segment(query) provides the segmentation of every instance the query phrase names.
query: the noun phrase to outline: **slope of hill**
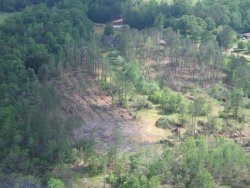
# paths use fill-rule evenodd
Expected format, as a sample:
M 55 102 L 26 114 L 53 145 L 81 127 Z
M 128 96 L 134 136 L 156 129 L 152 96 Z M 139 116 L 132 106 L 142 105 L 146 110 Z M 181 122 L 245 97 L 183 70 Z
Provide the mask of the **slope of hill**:
M 241 56 L 229 51 L 229 56 L 223 52 L 238 40 L 238 50 L 247 53 L 248 41 L 239 41 L 234 31 L 243 32 L 250 28 L 250 3 L 246 0 L 236 1 L 191 1 L 181 0 L 175 1 L 105 0 L 85 1 L 81 0 L 49 1 L 38 0 L 34 1 L 4 0 L 0 2 L 0 9 L 11 13 L 0 13 L 0 149 L 0 187 L 15 187 L 44 184 L 49 187 L 97 187 L 103 186 L 128 188 L 135 187 L 149 188 L 154 187 L 245 187 L 249 186 L 250 163 L 247 149 L 250 145 L 250 67 L 247 54 Z M 119 18 L 125 24 L 117 30 L 108 22 Z M 97 22 L 102 24 L 91 23 L 90 19 Z

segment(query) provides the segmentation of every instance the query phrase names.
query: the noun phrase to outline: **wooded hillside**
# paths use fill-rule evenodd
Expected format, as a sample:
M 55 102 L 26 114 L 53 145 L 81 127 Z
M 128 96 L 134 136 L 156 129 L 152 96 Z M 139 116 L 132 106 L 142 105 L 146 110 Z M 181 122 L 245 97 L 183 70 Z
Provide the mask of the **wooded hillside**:
M 250 31 L 250 0 L 219 1 L 215 0 L 193 1 L 189 0 L 26 0 L 0 0 L 0 7 L 0 141 L 0 187 L 44 186 L 49 188 L 60 187 L 120 187 L 124 188 L 149 187 L 249 187 L 250 161 L 249 155 L 250 135 L 250 43 L 247 35 Z

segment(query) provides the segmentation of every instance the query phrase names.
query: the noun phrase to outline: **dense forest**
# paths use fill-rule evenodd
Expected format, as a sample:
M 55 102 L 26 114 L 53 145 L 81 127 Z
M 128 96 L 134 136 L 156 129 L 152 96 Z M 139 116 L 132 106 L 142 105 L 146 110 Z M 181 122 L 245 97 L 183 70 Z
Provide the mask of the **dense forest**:
M 250 42 L 245 33 L 250 32 L 250 0 L 199 0 L 47 0 L 0 0 L 0 168 L 0 187 L 47 187 L 51 188 L 74 187 L 120 187 L 124 188 L 193 187 L 250 187 L 250 158 L 249 154 L 250 138 Z M 9 16 L 1 23 L 1 15 Z
M 92 24 L 81 10 L 72 8 L 51 10 L 46 5 L 42 4 L 35 7 L 30 7 L 26 9 L 21 13 L 8 19 L 5 24 L 1 26 L 1 111 L 1 167 L 4 173 L 13 171 L 27 173 L 46 170 L 52 164 L 56 161 L 62 161 L 71 155 L 69 151 L 70 140 L 68 139 L 75 124 L 70 117 L 62 118 L 59 111 L 60 95 L 50 84 L 48 80 L 59 79 L 63 68 L 68 66 L 73 61 L 68 61 L 71 49 L 79 46 L 82 41 L 90 39 L 93 31 Z

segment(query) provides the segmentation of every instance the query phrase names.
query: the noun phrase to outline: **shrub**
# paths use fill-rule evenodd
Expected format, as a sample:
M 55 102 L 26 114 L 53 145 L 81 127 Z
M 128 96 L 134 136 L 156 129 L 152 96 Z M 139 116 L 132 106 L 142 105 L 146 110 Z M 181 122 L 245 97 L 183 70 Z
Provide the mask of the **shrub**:
M 190 188 L 191 187 L 202 187 L 211 188 L 215 187 L 215 183 L 212 175 L 211 175 L 207 169 L 202 169 L 191 182 Z
M 127 174 L 126 176 L 122 177 L 123 182 L 122 182 L 120 187 L 123 188 L 132 188 L 147 187 L 147 178 L 145 176 L 138 174 L 139 175 L 135 174 Z
M 219 118 L 225 118 L 226 116 L 225 112 L 221 111 L 219 113 Z
M 244 108 L 249 109 L 250 109 L 250 102 L 248 98 L 244 98 L 243 100 L 244 106 Z
M 180 112 L 181 108 L 180 108 L 182 100 L 182 98 L 180 94 L 170 93 L 164 93 L 163 97 L 162 95 L 161 103 L 161 107 L 167 112 L 172 113 L 176 112 Z
M 178 116 L 179 120 L 179 124 L 183 126 L 181 127 L 185 127 L 185 125 L 187 125 L 190 121 L 190 116 L 187 114 L 181 114 Z
M 216 84 L 211 88 L 210 92 L 209 92 L 212 97 L 217 99 L 218 98 L 221 96 L 223 96 L 223 92 L 222 87 L 220 84 Z
M 89 171 L 90 175 L 95 176 L 93 175 L 98 175 L 101 171 L 101 161 L 98 155 L 97 154 L 93 154 L 89 159 Z
M 101 88 L 105 91 L 108 92 L 109 95 L 111 95 L 111 90 L 110 83 L 103 81 L 101 81 L 100 84 Z
M 144 89 L 144 94 L 149 96 L 150 98 L 155 92 L 160 91 L 160 88 L 158 84 L 154 82 L 149 82 L 151 83 L 145 83 L 144 86 L 143 91 Z
M 137 110 L 148 109 L 152 108 L 153 105 L 152 102 L 148 101 L 145 97 L 138 97 L 132 104 L 132 108 L 135 108 Z
M 188 113 L 188 104 L 184 102 L 183 101 L 180 105 L 180 111 L 179 113 L 181 114 L 178 114 L 178 118 L 180 123 L 183 127 L 189 123 L 190 121 L 190 115 Z
M 158 177 L 156 176 L 151 177 L 148 181 L 148 187 L 158 188 L 162 187 L 161 184 L 161 183 Z
M 48 187 L 51 188 L 63 188 L 64 186 L 64 184 L 61 180 L 52 178 L 48 181 Z
M 107 179 L 107 183 L 111 184 L 113 187 L 128 188 L 139 188 L 141 187 L 150 188 L 152 187 L 157 188 L 161 187 L 160 181 L 158 177 L 157 176 L 153 176 L 149 178 L 139 173 L 129 173 L 122 175 L 115 176 L 112 172 L 108 177 Z
M 108 184 L 115 185 L 117 180 L 116 175 L 115 177 L 114 173 L 110 173 L 106 179 L 106 181 Z
M 170 129 L 180 127 L 184 126 L 178 121 L 180 120 L 174 120 L 166 117 L 163 117 L 159 118 L 156 122 L 156 127 L 166 129 Z
M 241 41 L 239 41 L 237 45 L 238 45 L 238 48 L 242 50 L 245 49 L 245 43 Z
M 201 97 L 196 98 L 192 103 L 190 103 L 189 107 L 190 113 L 194 116 L 204 116 L 210 113 L 211 113 L 212 109 L 212 105 L 211 104 L 206 102 L 205 98 Z
M 153 102 L 155 104 L 159 104 L 161 100 L 162 96 L 162 93 L 160 91 L 156 91 L 152 94 L 154 95 L 149 96 L 149 100 Z
M 88 151 L 92 150 L 94 143 L 94 141 L 89 139 L 83 139 L 79 141 L 80 148 L 81 146 L 84 151 Z
M 153 177 L 163 173 L 164 171 L 164 167 L 165 169 L 166 164 L 165 160 L 160 159 L 162 158 L 158 158 L 154 160 L 150 163 L 150 164 L 148 168 L 148 171 L 147 176 L 149 177 Z
M 133 154 L 135 155 L 132 155 L 129 157 L 130 161 L 130 168 L 133 172 L 133 170 L 137 170 L 139 168 L 141 161 L 141 156 L 137 154 Z
M 79 144 L 78 144 L 84 155 L 84 156 L 86 159 L 93 154 L 94 150 L 93 148 L 94 144 L 94 140 L 92 139 L 83 139 L 79 141 Z
M 108 36 L 113 35 L 114 35 L 114 29 L 112 25 L 111 24 L 107 24 L 104 29 L 104 35 Z

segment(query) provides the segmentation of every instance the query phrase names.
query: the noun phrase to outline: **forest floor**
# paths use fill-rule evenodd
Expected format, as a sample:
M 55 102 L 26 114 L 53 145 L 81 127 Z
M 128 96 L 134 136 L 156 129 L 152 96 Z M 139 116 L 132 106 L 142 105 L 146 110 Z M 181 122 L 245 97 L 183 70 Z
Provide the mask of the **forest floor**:
M 90 76 L 82 76 L 82 73 L 76 71 L 65 73 L 62 83 L 58 83 L 58 88 L 66 100 L 67 101 L 62 108 L 73 116 L 82 118 L 84 122 L 75 132 L 75 136 L 77 140 L 90 138 L 95 139 L 96 143 L 97 151 L 101 151 L 107 147 L 111 147 L 115 145 L 123 151 L 131 151 L 134 147 L 143 146 L 148 146 L 156 144 L 165 139 L 170 133 L 166 130 L 156 127 L 155 123 L 158 118 L 157 116 L 149 117 L 141 117 L 136 119 L 125 109 L 115 105 L 112 102 L 112 98 L 105 93 L 101 89 L 93 80 Z M 82 89 L 78 86 L 86 82 Z

